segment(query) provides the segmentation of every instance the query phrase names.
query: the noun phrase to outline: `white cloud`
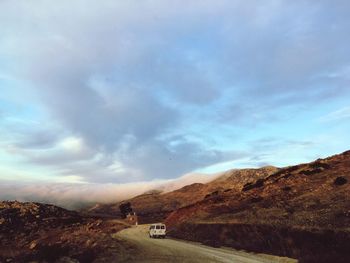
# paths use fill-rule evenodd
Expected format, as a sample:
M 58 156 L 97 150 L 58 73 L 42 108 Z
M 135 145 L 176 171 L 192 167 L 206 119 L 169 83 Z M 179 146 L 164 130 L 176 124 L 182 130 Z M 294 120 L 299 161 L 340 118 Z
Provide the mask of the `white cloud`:
M 67 152 L 77 153 L 81 153 L 84 149 L 84 143 L 82 138 L 73 137 L 69 137 L 64 139 L 60 142 L 59 143 L 59 147 L 61 147 Z
M 341 121 L 339 120 L 349 119 L 350 117 L 350 107 L 344 107 L 344 108 L 334 111 L 318 119 L 322 122 Z
M 232 158 L 233 152 L 240 153 L 246 149 L 234 147 L 255 136 L 251 129 L 258 128 L 257 133 L 265 131 L 261 126 L 273 123 L 281 128 L 285 124 L 284 130 L 272 129 L 268 132 L 288 133 L 294 124 L 280 123 L 279 115 L 294 115 L 297 110 L 311 111 L 332 99 L 349 95 L 348 70 L 343 72 L 338 69 L 348 69 L 349 59 L 349 5 L 346 1 L 336 4 L 332 1 L 317 3 L 306 1 L 270 1 L 262 3 L 258 1 L 185 1 L 102 1 L 58 1 L 54 3 L 42 1 L 0 1 L 0 78 L 10 83 L 11 95 L 0 108 L 1 116 L 7 116 L 6 122 L 12 121 L 22 132 L 15 132 L 5 125 L 1 128 L 2 138 L 8 138 L 8 155 L 23 157 L 24 161 L 39 166 L 49 166 L 54 177 L 61 176 L 69 181 L 104 182 L 109 183 L 151 180 L 155 178 L 171 178 L 205 167 L 217 167 L 240 156 Z M 347 118 L 347 110 L 334 113 L 327 118 Z M 27 110 L 31 104 L 35 104 L 35 110 L 29 114 Z M 17 105 L 12 105 L 15 97 L 19 98 Z M 18 116 L 18 110 L 21 106 L 25 110 Z M 283 112 L 288 106 L 292 110 Z M 11 112 L 6 104 L 11 104 Z

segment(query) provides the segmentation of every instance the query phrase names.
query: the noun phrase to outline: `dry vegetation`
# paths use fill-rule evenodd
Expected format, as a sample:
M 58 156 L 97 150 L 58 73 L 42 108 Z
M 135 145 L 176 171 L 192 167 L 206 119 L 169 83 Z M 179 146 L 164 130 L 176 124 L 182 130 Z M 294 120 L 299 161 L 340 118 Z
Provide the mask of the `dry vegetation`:
M 138 213 L 141 223 L 165 220 L 168 226 L 169 234 L 175 237 L 196 241 L 213 246 L 229 246 L 240 249 L 296 258 L 301 262 L 350 262 L 350 151 L 310 163 L 280 169 L 273 167 L 255 169 L 231 170 L 215 180 L 206 184 L 196 183 L 168 193 L 152 191 L 125 201 L 131 203 L 133 210 Z M 108 205 L 98 205 L 88 210 L 89 216 L 66 210 L 54 206 L 32 203 L 0 202 L 0 262 L 108 262 L 125 260 L 133 249 L 130 245 L 112 238 L 110 235 L 128 226 L 115 219 L 101 219 L 101 215 L 120 215 L 119 207 L 120 203 Z
M 260 169 L 252 169 L 232 170 L 227 172 L 215 180 L 207 184 L 197 183 L 192 184 L 171 192 L 166 193 L 162 193 L 158 191 L 151 191 L 142 195 L 137 196 L 131 199 L 122 202 L 130 202 L 134 211 L 136 211 L 140 217 L 140 223 L 148 223 L 162 221 L 172 212 L 180 208 L 200 201 L 214 193 L 216 193 L 234 190 L 239 190 L 250 180 L 256 180 L 261 178 L 265 178 L 278 170 L 276 167 L 265 167 Z M 118 216 L 120 216 L 119 207 L 120 203 L 107 205 L 98 205 L 88 210 L 89 213 L 104 214 Z
M 88 217 L 84 217 L 75 212 L 66 210 L 55 206 L 36 203 L 4 202 L 0 202 L 0 262 L 111 262 L 119 262 L 127 255 L 122 255 L 128 245 L 111 237 L 111 234 L 115 233 L 127 227 L 123 222 L 110 219 L 101 219 Z
M 350 151 L 342 154 L 310 163 L 284 168 L 264 178 L 260 178 L 244 184 L 240 190 L 234 189 L 228 191 L 216 192 L 201 201 L 174 211 L 166 220 L 171 230 L 171 234 L 176 237 L 199 241 L 217 246 L 223 245 L 260 252 L 270 253 L 297 258 L 302 262 L 350 262 Z

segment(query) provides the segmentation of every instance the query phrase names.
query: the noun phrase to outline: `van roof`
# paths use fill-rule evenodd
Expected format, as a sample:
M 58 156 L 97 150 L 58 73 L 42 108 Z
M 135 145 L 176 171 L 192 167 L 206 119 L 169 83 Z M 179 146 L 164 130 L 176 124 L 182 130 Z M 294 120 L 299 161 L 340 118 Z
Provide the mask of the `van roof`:
M 153 225 L 166 225 L 163 223 L 153 223 L 155 224 L 150 224 Z

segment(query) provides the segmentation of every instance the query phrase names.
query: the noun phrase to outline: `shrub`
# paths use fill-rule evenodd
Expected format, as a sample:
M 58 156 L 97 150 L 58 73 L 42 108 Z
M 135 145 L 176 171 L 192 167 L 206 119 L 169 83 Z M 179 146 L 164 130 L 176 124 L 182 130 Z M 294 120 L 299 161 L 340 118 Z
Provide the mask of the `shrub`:
M 281 189 L 284 191 L 290 191 L 293 189 L 291 187 L 287 186 L 286 186 Z
M 242 191 L 244 191 L 244 192 L 252 189 L 257 188 L 264 186 L 264 179 L 258 179 L 254 184 L 252 183 L 248 183 L 244 185 Z
M 257 203 L 263 200 L 264 199 L 260 196 L 256 197 L 251 198 L 251 201 L 250 199 L 251 203 Z
M 262 187 L 264 184 L 264 179 L 258 179 L 254 184 L 252 183 L 248 183 L 244 185 L 242 191 L 246 191 L 256 188 Z
M 127 214 L 131 213 L 133 211 L 131 205 L 131 203 L 129 202 L 125 203 L 122 203 L 119 207 L 122 217 L 122 218 L 126 218 Z
M 300 174 L 309 175 L 311 175 L 322 172 L 323 170 L 320 168 L 315 168 L 317 169 L 309 170 L 304 170 L 300 172 Z
M 337 177 L 334 181 L 334 184 L 339 186 L 342 185 L 346 184 L 347 183 L 347 179 L 343 177 L 339 176 L 341 177 Z

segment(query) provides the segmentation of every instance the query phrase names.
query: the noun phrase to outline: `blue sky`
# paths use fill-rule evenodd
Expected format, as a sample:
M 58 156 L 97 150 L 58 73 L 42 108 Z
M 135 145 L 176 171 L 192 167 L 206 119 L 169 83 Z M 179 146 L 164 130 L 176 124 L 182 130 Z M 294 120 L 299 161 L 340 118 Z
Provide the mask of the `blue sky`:
M 63 183 L 118 184 L 172 179 L 188 173 L 211 173 L 233 168 L 256 167 L 267 165 L 285 166 L 329 156 L 349 149 L 350 113 L 350 16 L 350 4 L 346 1 L 144 1 L 61 1 L 53 3 L 46 1 L 5 1 L 0 3 L 0 181 L 16 183 Z

